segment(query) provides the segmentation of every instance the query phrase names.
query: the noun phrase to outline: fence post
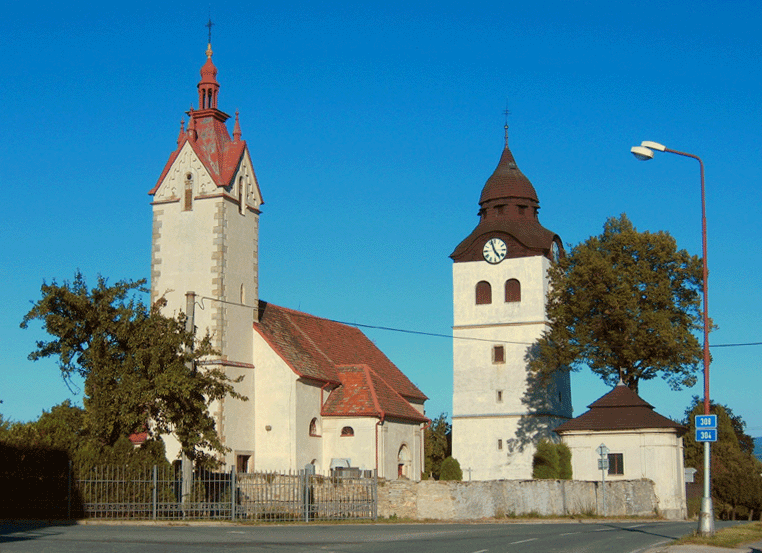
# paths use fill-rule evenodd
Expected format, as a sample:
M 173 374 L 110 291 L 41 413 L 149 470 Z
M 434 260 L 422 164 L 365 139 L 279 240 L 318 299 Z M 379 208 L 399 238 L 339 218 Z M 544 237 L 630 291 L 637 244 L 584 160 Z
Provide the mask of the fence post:
M 378 516 L 378 473 L 377 469 L 374 469 L 373 474 L 373 484 L 372 482 L 373 490 L 373 495 L 372 493 L 373 501 L 372 512 L 373 520 L 377 522 Z
M 68 471 L 67 494 L 67 520 L 71 520 L 72 487 L 72 483 L 73 461 L 69 458 L 68 465 Z
M 153 488 L 152 499 L 152 516 L 153 520 L 157 520 L 157 512 L 158 492 L 158 488 L 157 465 L 154 465 L 152 471 Z
M 236 507 L 237 485 L 237 475 L 236 466 L 234 465 L 230 468 L 231 474 L 230 480 L 231 500 L 231 520 L 235 522 L 236 516 Z

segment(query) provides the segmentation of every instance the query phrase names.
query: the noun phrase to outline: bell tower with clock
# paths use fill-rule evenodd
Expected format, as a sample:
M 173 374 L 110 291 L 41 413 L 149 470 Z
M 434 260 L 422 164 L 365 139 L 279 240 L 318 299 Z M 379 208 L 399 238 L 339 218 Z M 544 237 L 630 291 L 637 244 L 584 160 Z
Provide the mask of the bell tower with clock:
M 453 378 L 454 382 L 452 428 L 453 454 L 471 480 L 530 479 L 532 472 L 532 460 L 537 442 L 544 438 L 555 438 L 553 429 L 572 416 L 569 372 L 559 373 L 542 381 L 529 374 L 525 355 L 547 327 L 545 304 L 548 287 L 547 269 L 564 253 L 560 237 L 541 225 L 538 218 L 539 202 L 534 186 L 519 169 L 508 146 L 508 127 L 506 123 L 504 149 L 496 169 L 484 185 L 479 202 L 479 222 L 473 232 L 458 245 L 450 256 L 453 260 L 453 299 L 454 305 Z

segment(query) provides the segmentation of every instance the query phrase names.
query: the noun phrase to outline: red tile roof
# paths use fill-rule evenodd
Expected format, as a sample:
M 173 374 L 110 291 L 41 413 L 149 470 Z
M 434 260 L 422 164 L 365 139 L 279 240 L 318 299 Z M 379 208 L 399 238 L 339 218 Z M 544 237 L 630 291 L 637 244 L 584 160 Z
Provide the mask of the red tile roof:
M 685 427 L 655 412 L 653 406 L 642 399 L 633 391 L 623 384 L 619 384 L 611 391 L 588 406 L 589 410 L 578 417 L 566 422 L 555 429 L 558 434 L 568 431 L 579 431 L 592 430 L 596 431 L 615 430 L 656 429 L 675 429 L 680 435 L 686 431 Z
M 428 399 L 358 328 L 260 301 L 259 323 L 254 325 L 255 330 L 261 335 L 296 374 L 302 377 L 338 385 L 325 403 L 324 410 L 326 415 L 384 416 L 419 421 L 427 420 L 408 401 L 422 402 Z

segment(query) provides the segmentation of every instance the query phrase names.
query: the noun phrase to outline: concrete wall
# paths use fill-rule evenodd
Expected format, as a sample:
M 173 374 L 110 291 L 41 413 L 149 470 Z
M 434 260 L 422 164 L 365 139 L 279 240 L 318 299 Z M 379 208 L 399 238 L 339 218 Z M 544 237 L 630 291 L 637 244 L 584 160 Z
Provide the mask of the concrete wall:
M 426 481 L 416 482 L 397 480 L 380 482 L 378 490 L 378 515 L 384 517 L 394 516 L 418 520 L 466 520 L 535 514 L 546 516 L 582 514 L 603 514 L 603 501 L 600 482 L 544 480 L 522 481 L 511 480 L 456 482 Z M 652 481 L 648 480 L 606 482 L 606 516 L 654 516 L 658 510 L 658 502 Z

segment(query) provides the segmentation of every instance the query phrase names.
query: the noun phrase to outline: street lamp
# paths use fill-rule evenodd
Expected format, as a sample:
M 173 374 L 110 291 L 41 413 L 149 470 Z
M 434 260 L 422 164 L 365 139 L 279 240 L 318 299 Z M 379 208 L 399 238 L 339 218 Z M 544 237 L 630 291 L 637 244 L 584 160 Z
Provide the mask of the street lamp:
M 652 159 L 655 151 L 671 153 L 695 159 L 700 163 L 702 227 L 702 247 L 703 287 L 703 361 L 704 383 L 704 414 L 709 416 L 709 367 L 710 363 L 709 344 L 708 289 L 707 244 L 704 166 L 702 161 L 698 156 L 668 148 L 661 144 L 650 141 L 643 141 L 640 146 L 631 147 L 631 152 L 638 160 L 645 161 Z M 699 535 L 714 535 L 714 524 L 712 500 L 710 489 L 711 485 L 710 466 L 710 442 L 704 441 L 704 494 L 702 499 L 698 530 Z

